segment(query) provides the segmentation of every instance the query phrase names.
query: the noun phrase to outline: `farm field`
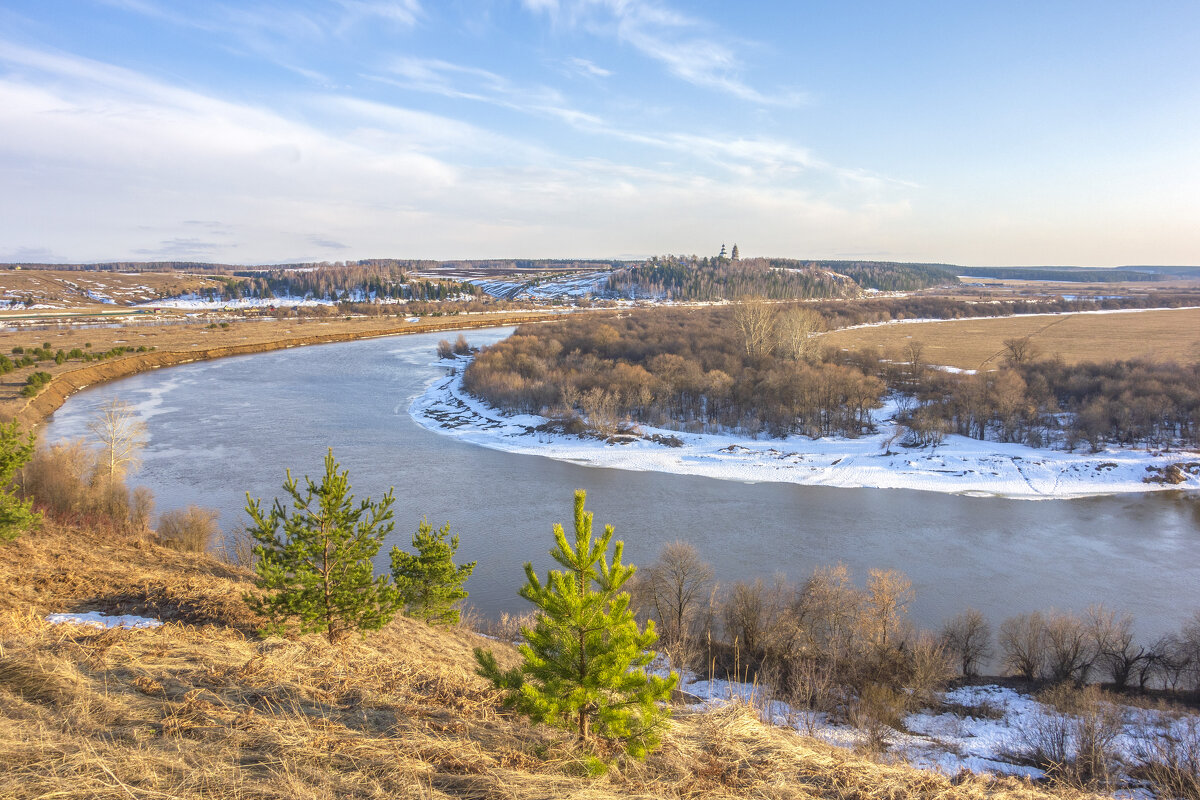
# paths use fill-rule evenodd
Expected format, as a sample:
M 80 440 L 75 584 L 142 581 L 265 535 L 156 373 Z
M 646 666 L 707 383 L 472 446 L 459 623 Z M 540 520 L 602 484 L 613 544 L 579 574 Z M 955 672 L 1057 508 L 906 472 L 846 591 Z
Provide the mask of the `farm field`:
M 923 348 L 922 359 L 929 364 L 973 370 L 994 368 L 1002 361 L 1007 339 L 1029 337 L 1040 356 L 1059 356 L 1069 363 L 1139 358 L 1186 363 L 1200 362 L 1200 309 L 1171 309 L 1135 312 L 1070 314 L 1058 316 L 1027 316 L 893 324 L 840 330 L 822 336 L 823 346 L 850 349 L 866 347 L 899 353 L 911 342 L 919 342 Z
M 154 300 L 164 295 L 177 296 L 222 286 L 221 282 L 213 278 L 181 272 L 154 272 L 124 273 L 108 271 L 9 269 L 0 272 L 0 307 L 26 308 L 43 309 L 111 309 L 115 306 L 126 306 Z

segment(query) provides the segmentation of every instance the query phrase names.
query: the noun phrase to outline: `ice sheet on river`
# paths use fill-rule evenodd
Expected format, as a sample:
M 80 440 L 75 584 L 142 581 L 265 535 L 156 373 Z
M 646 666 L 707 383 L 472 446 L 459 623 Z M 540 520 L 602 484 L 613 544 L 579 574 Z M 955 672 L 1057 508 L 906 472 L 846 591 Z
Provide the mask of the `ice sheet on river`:
M 1093 454 L 1034 449 L 1023 445 L 988 442 L 948 435 L 942 445 L 908 449 L 897 443 L 893 423 L 882 423 L 880 433 L 855 439 L 834 437 L 817 439 L 794 435 L 784 439 L 754 438 L 729 434 L 692 434 L 641 426 L 646 438 L 621 444 L 535 430 L 548 420 L 535 415 L 508 415 L 465 394 L 460 371 L 434 381 L 410 406 L 410 416 L 427 429 L 471 443 L 503 451 L 544 456 L 591 466 L 695 475 L 749 482 L 776 482 L 852 488 L 896 488 L 1028 498 L 1062 498 L 1168 489 L 1200 489 L 1200 479 L 1191 474 L 1179 487 L 1145 483 L 1142 479 L 1172 463 L 1200 461 L 1200 452 L 1149 453 L 1145 451 L 1112 449 Z M 649 440 L 654 434 L 681 439 L 682 446 L 671 447 Z

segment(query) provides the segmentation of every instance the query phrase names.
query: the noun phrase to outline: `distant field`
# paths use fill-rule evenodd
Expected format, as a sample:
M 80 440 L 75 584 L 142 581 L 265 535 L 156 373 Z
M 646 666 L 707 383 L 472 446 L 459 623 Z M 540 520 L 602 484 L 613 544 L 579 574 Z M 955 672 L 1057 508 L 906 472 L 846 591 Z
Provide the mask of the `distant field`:
M 221 286 L 220 282 L 210 277 L 186 274 L 182 272 L 160 273 L 149 272 L 128 274 L 118 272 L 20 269 L 0 271 L 0 306 L 11 303 L 20 304 L 29 299 L 33 305 L 54 308 L 71 308 L 86 309 L 129 305 L 153 300 L 164 294 L 173 296 Z
M 1006 339 L 1029 336 L 1042 356 L 1059 355 L 1067 362 L 1121 360 L 1135 357 L 1189 363 L 1200 361 L 1200 308 L 1119 313 L 991 318 L 922 323 L 904 323 L 831 332 L 821 338 L 825 346 L 841 348 L 873 347 L 898 353 L 911 341 L 923 344 L 923 358 L 927 363 L 969 369 L 989 368 L 1000 363 Z

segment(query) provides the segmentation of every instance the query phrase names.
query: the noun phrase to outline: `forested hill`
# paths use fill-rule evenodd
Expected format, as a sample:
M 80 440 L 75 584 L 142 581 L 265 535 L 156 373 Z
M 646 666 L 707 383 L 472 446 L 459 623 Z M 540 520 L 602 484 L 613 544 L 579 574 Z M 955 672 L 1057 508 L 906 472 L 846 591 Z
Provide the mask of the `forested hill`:
M 857 296 L 864 288 L 888 291 L 910 291 L 959 282 L 954 267 L 936 264 L 910 264 L 891 262 L 819 261 L 770 258 L 731 259 L 722 257 L 664 256 L 652 258 L 638 266 L 614 270 L 605 287 L 609 293 L 629 297 L 648 297 L 687 301 L 712 301 L 754 295 L 776 300 Z

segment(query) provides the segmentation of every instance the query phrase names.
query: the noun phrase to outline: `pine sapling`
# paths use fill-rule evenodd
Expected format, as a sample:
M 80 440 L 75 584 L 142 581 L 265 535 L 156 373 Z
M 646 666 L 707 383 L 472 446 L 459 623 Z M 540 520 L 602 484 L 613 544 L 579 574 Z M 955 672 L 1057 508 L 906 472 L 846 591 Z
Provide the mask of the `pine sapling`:
M 641 632 L 629 606 L 631 597 L 621 589 L 637 568 L 622 564 L 623 542 L 612 543 L 613 527 L 607 525 L 601 538 L 592 539 L 592 514 L 584 511 L 585 491 L 575 493 L 575 545 L 569 543 L 561 525 L 553 526 L 557 546 L 550 554 L 565 569 L 550 571 L 545 582 L 540 581 L 530 562 L 525 565 L 527 582 L 518 593 L 537 607 L 535 626 L 521 629 L 526 642 L 518 647 L 524 660 L 520 666 L 502 672 L 492 652 L 475 649 L 480 674 L 508 693 L 506 704 L 534 720 L 574 730 L 582 743 L 595 735 L 622 742 L 629 754 L 640 758 L 659 744 L 661 728 L 670 712 L 664 705 L 679 678 L 672 672 L 667 678 L 647 674 L 646 669 L 656 654 L 650 649 L 657 639 L 651 620 Z M 611 564 L 607 556 L 610 542 L 614 545 Z
M 409 554 L 396 547 L 391 550 L 391 571 L 395 585 L 408 614 L 422 619 L 430 625 L 456 625 L 461 617 L 457 604 L 469 595 L 463 585 L 476 566 L 476 561 L 456 567 L 453 558 L 459 546 L 459 536 L 450 536 L 449 522 L 435 532 L 427 520 L 422 520 L 412 542 L 416 555 Z
M 257 587 L 266 590 L 265 596 L 245 595 L 249 607 L 265 619 L 264 633 L 285 633 L 294 619 L 299 622 L 299 633 L 321 632 L 334 644 L 356 630 L 364 633 L 387 625 L 401 605 L 399 594 L 388 576 L 374 576 L 373 560 L 391 529 L 393 495 L 390 490 L 377 504 L 368 499 L 355 506 L 347 471 L 340 471 L 330 448 L 325 460 L 325 476 L 319 485 L 306 476 L 303 494 L 289 470 L 283 487 L 295 506 L 289 512 L 277 498 L 268 514 L 247 494 L 247 512 L 254 524 L 247 529 L 255 541 Z

